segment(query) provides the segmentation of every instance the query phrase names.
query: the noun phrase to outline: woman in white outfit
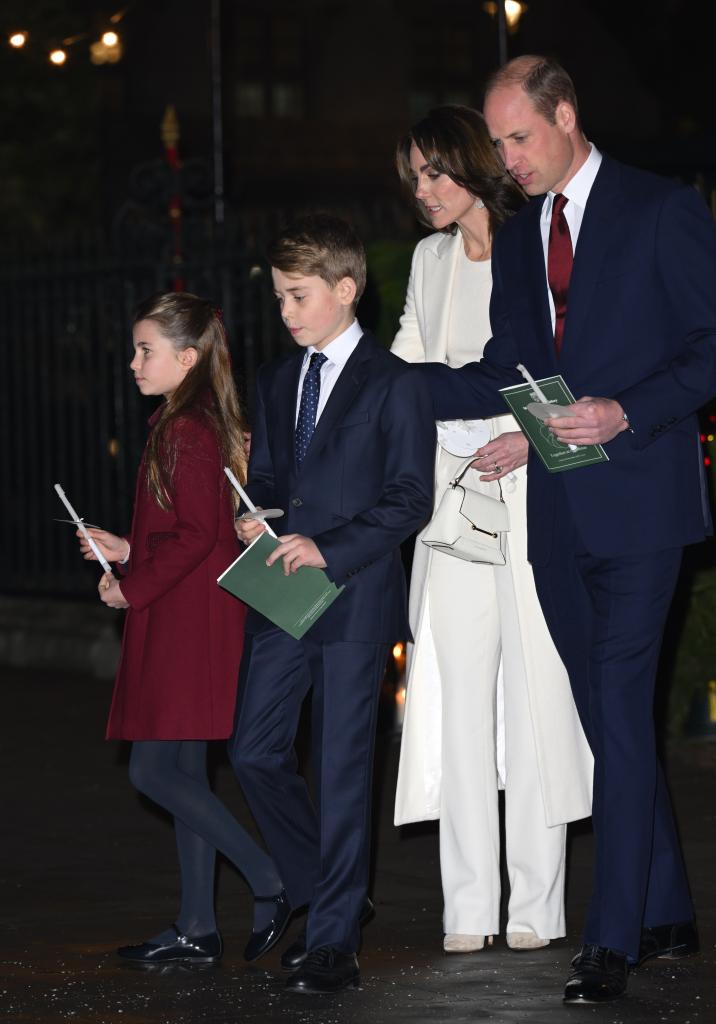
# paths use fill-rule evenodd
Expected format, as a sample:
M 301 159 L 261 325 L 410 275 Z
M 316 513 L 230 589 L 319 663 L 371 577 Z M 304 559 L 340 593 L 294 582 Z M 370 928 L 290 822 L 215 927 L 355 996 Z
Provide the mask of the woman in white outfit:
M 506 939 L 512 949 L 538 948 L 565 934 L 564 889 L 566 822 L 590 815 L 592 763 L 573 702 L 567 675 L 545 626 L 526 553 L 526 441 L 510 414 L 486 420 L 440 425 L 436 462 L 436 505 L 466 455 L 478 450 L 481 470 L 470 469 L 463 482 L 498 498 L 500 485 L 510 514 L 505 567 L 466 562 L 416 542 L 410 597 L 411 624 L 415 642 L 409 653 L 407 693 L 395 811 L 396 825 L 439 817 L 441 868 L 444 898 L 444 949 L 449 952 L 474 952 L 499 931 L 500 879 L 498 788 L 505 787 L 505 854 L 510 887 Z M 479 359 L 490 335 L 491 247 L 493 233 L 525 200 L 494 151 L 481 114 L 466 107 L 445 106 L 430 112 L 399 144 L 397 162 L 400 178 L 415 200 L 421 220 L 437 231 L 416 246 L 404 312 L 391 350 L 408 362 L 444 361 L 455 367 Z

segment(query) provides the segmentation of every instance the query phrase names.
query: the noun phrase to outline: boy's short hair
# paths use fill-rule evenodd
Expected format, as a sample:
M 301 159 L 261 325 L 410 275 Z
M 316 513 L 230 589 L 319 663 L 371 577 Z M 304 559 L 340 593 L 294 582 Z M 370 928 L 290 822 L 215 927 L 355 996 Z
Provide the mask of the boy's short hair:
M 345 277 L 352 278 L 356 285 L 355 306 L 363 293 L 366 282 L 366 256 L 364 246 L 350 225 L 339 217 L 324 212 L 301 217 L 281 232 L 267 248 L 267 257 L 271 265 L 284 273 L 320 277 L 332 288 Z

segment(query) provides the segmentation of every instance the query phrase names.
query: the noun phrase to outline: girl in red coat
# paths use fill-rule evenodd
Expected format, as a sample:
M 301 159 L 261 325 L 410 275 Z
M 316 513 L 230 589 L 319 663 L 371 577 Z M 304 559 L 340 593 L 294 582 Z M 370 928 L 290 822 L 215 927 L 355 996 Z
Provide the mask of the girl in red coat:
M 254 929 L 243 955 L 253 961 L 278 941 L 291 913 L 274 863 L 253 841 L 208 786 L 206 764 L 206 741 L 231 735 L 246 608 L 216 584 L 217 576 L 237 557 L 233 494 L 222 468 L 229 465 L 240 479 L 245 479 L 243 420 L 231 371 L 229 353 L 222 321 L 208 302 L 190 294 L 165 293 L 145 301 L 136 312 L 133 331 L 134 357 L 130 365 L 141 394 L 163 396 L 164 402 L 149 420 L 151 428 L 138 476 L 130 539 L 98 529 L 89 530 L 107 559 L 120 565 L 121 580 L 106 572 L 99 584 L 100 599 L 111 608 L 127 608 L 122 654 L 107 729 L 107 738 L 133 741 L 129 770 L 134 786 L 173 814 L 182 882 L 182 902 L 176 924 L 144 943 L 119 948 L 120 957 L 148 964 L 177 960 L 200 963 L 216 963 L 224 951 L 214 912 L 215 853 L 219 849 L 247 879 L 255 898 Z M 95 558 L 82 536 L 79 543 L 86 559 Z

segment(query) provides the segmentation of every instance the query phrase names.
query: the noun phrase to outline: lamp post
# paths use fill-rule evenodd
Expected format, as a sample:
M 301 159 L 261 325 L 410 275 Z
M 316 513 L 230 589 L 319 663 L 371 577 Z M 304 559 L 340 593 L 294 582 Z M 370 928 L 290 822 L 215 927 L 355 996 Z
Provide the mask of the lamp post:
M 498 31 L 499 66 L 504 66 L 507 62 L 507 22 L 505 9 L 506 4 L 497 0 L 496 8 Z
M 499 63 L 501 67 L 508 61 L 507 34 L 516 32 L 522 15 L 527 9 L 527 4 L 517 0 L 489 0 L 483 4 L 483 9 L 489 14 L 497 18 Z
M 222 73 L 221 37 L 221 0 L 211 0 L 211 70 L 212 92 L 212 136 L 213 142 L 214 216 L 215 225 L 219 231 L 223 230 L 225 216 L 223 144 Z

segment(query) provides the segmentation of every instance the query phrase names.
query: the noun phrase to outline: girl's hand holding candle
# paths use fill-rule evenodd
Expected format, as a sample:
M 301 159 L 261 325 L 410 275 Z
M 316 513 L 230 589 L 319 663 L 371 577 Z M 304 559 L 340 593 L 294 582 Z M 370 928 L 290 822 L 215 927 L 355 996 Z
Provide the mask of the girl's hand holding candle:
M 129 603 L 125 600 L 121 590 L 119 581 L 110 573 L 105 572 L 101 578 L 98 587 L 99 595 L 101 599 L 108 607 L 116 609 L 125 609 L 129 607 Z
M 95 527 L 86 527 L 84 531 L 78 529 L 77 533 L 80 543 L 80 549 L 85 559 L 90 560 L 97 560 L 96 547 L 105 559 L 110 562 L 125 562 L 129 554 L 129 542 L 124 538 Z M 94 542 L 94 548 L 90 546 L 90 541 Z

